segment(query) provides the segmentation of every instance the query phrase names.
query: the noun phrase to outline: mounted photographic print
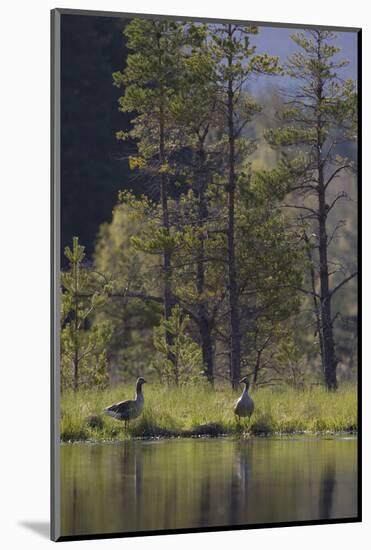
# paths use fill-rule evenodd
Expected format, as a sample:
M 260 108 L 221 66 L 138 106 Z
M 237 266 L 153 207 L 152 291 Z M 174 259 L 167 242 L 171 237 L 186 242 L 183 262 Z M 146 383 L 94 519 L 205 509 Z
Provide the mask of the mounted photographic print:
M 52 11 L 52 532 L 52 540 L 65 540 L 360 521 L 360 423 L 359 290 L 359 196 L 360 29 L 57 9 Z

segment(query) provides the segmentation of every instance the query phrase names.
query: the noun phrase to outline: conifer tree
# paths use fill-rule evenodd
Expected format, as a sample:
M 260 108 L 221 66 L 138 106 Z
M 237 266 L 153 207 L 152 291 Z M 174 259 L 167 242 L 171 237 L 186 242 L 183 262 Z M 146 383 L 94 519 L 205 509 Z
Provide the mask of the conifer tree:
M 225 137 L 226 146 L 223 152 L 226 158 L 227 223 L 228 290 L 229 298 L 230 342 L 230 374 L 233 386 L 237 388 L 241 369 L 241 342 L 238 276 L 236 262 L 236 226 L 236 195 L 241 173 L 240 157 L 245 158 L 255 150 L 255 141 L 246 138 L 245 129 L 255 114 L 259 112 L 261 108 L 247 92 L 245 88 L 249 79 L 258 73 L 275 74 L 278 70 L 278 58 L 265 55 L 257 55 L 255 46 L 250 43 L 250 36 L 258 34 L 258 28 L 254 26 L 243 26 L 235 24 L 218 24 L 211 27 L 210 35 L 212 42 L 211 47 L 215 60 L 215 78 L 220 90 L 219 108 L 222 116 L 222 127 Z
M 334 32 L 323 30 L 312 30 L 295 34 L 291 37 L 300 50 L 290 56 L 286 64 L 286 72 L 291 78 L 296 87 L 286 94 L 287 108 L 278 114 L 283 125 L 278 128 L 267 130 L 265 134 L 268 143 L 275 147 L 285 148 L 286 154 L 273 171 L 263 176 L 269 186 L 285 195 L 291 193 L 289 203 L 284 203 L 285 207 L 295 209 L 301 220 L 310 230 L 311 244 L 304 229 L 303 238 L 306 250 L 313 259 L 311 266 L 311 286 L 306 292 L 314 299 L 320 334 L 321 358 L 325 383 L 328 389 L 333 390 L 337 387 L 337 370 L 338 358 L 336 354 L 334 334 L 334 316 L 332 305 L 334 296 L 357 272 L 343 274 L 343 267 L 330 268 L 330 246 L 341 224 L 338 220 L 333 231 L 329 233 L 329 215 L 334 216 L 338 202 L 347 198 L 345 191 L 335 191 L 340 176 L 345 176 L 353 167 L 352 161 L 339 155 L 339 146 L 354 138 L 356 122 L 356 95 L 353 82 L 349 80 L 343 82 L 338 71 L 348 62 L 338 58 L 339 49 L 332 43 L 335 38 Z M 294 200 L 299 197 L 300 202 Z
M 126 68 L 113 74 L 114 85 L 125 90 L 119 101 L 121 111 L 136 113 L 132 123 L 133 127 L 129 134 L 121 131 L 117 133 L 117 139 L 135 138 L 139 153 L 129 159 L 130 167 L 144 170 L 149 178 L 156 183 L 161 205 L 163 276 L 164 314 L 165 320 L 170 318 L 174 303 L 171 280 L 171 259 L 172 253 L 171 226 L 168 207 L 169 189 L 170 156 L 177 146 L 177 134 L 172 124 L 171 103 L 179 85 L 180 65 L 182 58 L 182 47 L 184 43 L 184 24 L 166 20 L 132 19 L 123 32 L 127 40 L 127 47 L 133 52 L 128 55 Z M 168 344 L 171 345 L 171 334 L 167 332 Z
M 154 344 L 156 352 L 155 358 L 152 362 L 152 367 L 156 370 L 159 375 L 160 380 L 169 384 L 182 385 L 192 382 L 201 382 L 202 364 L 202 351 L 200 347 L 187 333 L 190 318 L 182 312 L 181 308 L 178 305 L 173 308 L 170 319 L 162 321 L 159 326 L 154 329 Z M 172 336 L 172 341 L 170 351 L 165 335 L 168 331 Z M 170 362 L 169 355 L 173 358 Z
M 218 290 L 209 263 L 209 256 L 213 247 L 211 235 L 216 223 L 220 218 L 219 213 L 212 210 L 209 193 L 213 175 L 217 169 L 218 163 L 213 145 L 212 133 L 215 127 L 215 118 L 217 114 L 217 98 L 218 88 L 214 78 L 214 62 L 209 46 L 207 25 L 190 25 L 187 29 L 188 42 L 190 47 L 185 54 L 181 78 L 182 84 L 172 106 L 174 121 L 182 131 L 184 138 L 183 146 L 186 152 L 180 160 L 177 172 L 189 189 L 177 203 L 178 214 L 176 223 L 179 230 L 187 231 L 187 238 L 183 240 L 185 245 L 177 254 L 177 261 L 182 267 L 176 271 L 176 277 L 182 289 L 181 300 L 193 308 L 194 314 L 193 318 L 198 328 L 206 377 L 212 385 L 214 381 L 214 355 L 213 334 L 215 299 Z
M 240 195 L 236 210 L 237 232 L 236 257 L 238 272 L 239 295 L 241 310 L 241 362 L 244 369 L 253 367 L 252 383 L 257 384 L 263 373 L 265 381 L 276 378 L 274 368 L 276 350 L 281 341 L 291 337 L 292 327 L 291 321 L 300 310 L 302 295 L 299 290 L 303 283 L 305 258 L 298 238 L 292 228 L 290 222 L 279 207 L 279 201 L 273 197 L 270 191 L 260 184 L 259 173 L 253 173 L 250 183 Z
M 61 362 L 62 388 L 71 387 L 76 391 L 81 387 L 97 386 L 104 387 L 108 380 L 106 349 L 112 333 L 110 321 L 95 322 L 92 318 L 95 311 L 106 303 L 111 287 L 100 275 L 83 268 L 84 247 L 78 244 L 78 238 L 74 236 L 72 249 L 68 247 L 64 249 L 71 268 L 61 274 L 62 294 L 61 319 L 62 326 L 61 337 Z

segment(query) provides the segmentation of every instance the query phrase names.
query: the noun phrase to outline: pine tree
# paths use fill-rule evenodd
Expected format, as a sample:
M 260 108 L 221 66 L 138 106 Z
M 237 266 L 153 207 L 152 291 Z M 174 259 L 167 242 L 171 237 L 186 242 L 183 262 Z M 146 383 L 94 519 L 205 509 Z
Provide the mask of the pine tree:
M 279 202 L 260 181 L 259 173 L 254 173 L 249 184 L 240 196 L 236 211 L 237 231 L 236 257 L 238 270 L 239 297 L 241 310 L 241 362 L 244 369 L 253 366 L 252 381 L 255 385 L 264 373 L 264 380 L 277 379 L 275 371 L 275 351 L 280 342 L 292 336 L 292 320 L 299 313 L 302 300 L 302 295 L 299 289 L 303 283 L 305 260 L 300 241 L 293 230 L 290 222 L 279 207 Z
M 172 124 L 171 105 L 179 85 L 179 77 L 181 73 L 182 49 L 184 45 L 184 25 L 173 21 L 162 20 L 132 19 L 123 32 L 127 40 L 127 46 L 133 53 L 128 54 L 126 68 L 113 74 L 114 85 L 125 90 L 119 101 L 121 111 L 136 113 L 135 117 L 132 121 L 133 128 L 129 133 L 117 132 L 118 139 L 135 138 L 139 154 L 130 158 L 130 165 L 133 169 L 138 168 L 145 171 L 150 178 L 155 180 L 160 197 L 163 241 L 163 274 L 164 318 L 169 319 L 174 302 L 171 281 L 171 243 L 166 241 L 171 239 L 171 226 L 168 207 L 170 160 L 171 154 L 177 147 L 178 136 Z M 167 333 L 168 343 L 171 344 L 171 334 Z
M 98 322 L 92 320 L 93 313 L 106 303 L 111 287 L 97 273 L 83 269 L 84 247 L 78 244 L 78 238 L 74 236 L 72 249 L 65 247 L 65 254 L 69 262 L 70 269 L 61 274 L 62 294 L 61 317 L 61 366 L 62 388 L 71 387 L 76 391 L 82 386 L 87 387 L 92 386 L 104 387 L 108 380 L 106 349 L 112 333 L 111 324 L 107 321 Z
M 154 328 L 154 345 L 157 353 L 155 358 L 152 363 L 152 367 L 158 372 L 160 380 L 169 384 L 180 385 L 198 381 L 200 383 L 202 379 L 202 352 L 200 346 L 188 335 L 187 330 L 190 320 L 188 316 L 183 314 L 179 306 L 175 306 L 172 311 L 171 317 L 167 320 L 163 320 L 158 327 Z M 169 350 L 169 345 L 166 338 L 166 331 L 172 335 L 172 342 Z M 170 355 L 173 359 L 169 360 Z
M 218 164 L 213 146 L 212 134 L 217 114 L 217 98 L 218 88 L 214 78 L 215 63 L 209 47 L 207 26 L 192 24 L 187 29 L 187 39 L 190 47 L 185 53 L 181 78 L 182 83 L 177 96 L 172 105 L 172 111 L 174 122 L 181 130 L 184 136 L 183 147 L 187 153 L 180 157 L 177 169 L 180 178 L 189 188 L 176 205 L 178 212 L 176 225 L 179 231 L 184 231 L 187 235 L 183 242 L 185 246 L 177 252 L 177 264 L 183 268 L 176 270 L 175 277 L 182 289 L 181 300 L 194 310 L 193 321 L 197 324 L 202 351 L 205 375 L 210 383 L 214 384 L 214 357 L 213 334 L 215 299 L 215 281 L 210 277 L 209 254 L 212 247 L 212 229 L 220 217 L 217 212 L 213 212 L 208 193 L 213 175 Z
M 265 55 L 257 55 L 255 46 L 250 44 L 250 36 L 258 34 L 258 28 L 254 26 L 247 27 L 235 24 L 218 24 L 211 27 L 210 35 L 212 40 L 211 48 L 215 59 L 215 78 L 220 90 L 219 106 L 222 117 L 222 129 L 225 133 L 227 143 L 225 152 L 226 158 L 227 181 L 226 188 L 228 201 L 227 210 L 227 241 L 230 341 L 230 374 L 233 386 L 237 388 L 241 369 L 241 344 L 238 278 L 236 262 L 236 241 L 235 237 L 236 195 L 239 176 L 239 158 L 248 156 L 255 150 L 255 144 L 253 140 L 246 139 L 244 132 L 247 125 L 253 117 L 261 108 L 245 90 L 247 82 L 252 76 L 260 73 L 275 74 L 278 70 L 278 58 Z
M 336 372 L 338 361 L 335 348 L 332 305 L 333 297 L 356 273 L 350 273 L 339 280 L 340 268 L 330 269 L 330 246 L 341 224 L 337 223 L 333 232 L 329 233 L 328 219 L 339 201 L 348 198 L 345 192 L 331 192 L 331 188 L 338 180 L 339 176 L 353 168 L 351 160 L 339 155 L 339 146 L 348 140 L 354 138 L 356 123 L 356 96 L 352 80 L 344 82 L 339 75 L 339 71 L 347 62 L 338 58 L 339 49 L 331 43 L 336 37 L 331 31 L 312 30 L 305 33 L 296 33 L 291 37 L 301 50 L 290 56 L 286 64 L 286 72 L 297 86 L 287 94 L 288 108 L 278 114 L 284 126 L 266 131 L 266 138 L 272 146 L 287 149 L 287 154 L 270 174 L 265 175 L 268 184 L 285 194 L 291 193 L 291 204 L 284 204 L 288 208 L 293 208 L 300 213 L 301 224 L 307 224 L 311 229 L 312 246 L 308 248 L 308 234 L 303 234 L 306 250 L 313 254 L 311 265 L 311 288 L 307 291 L 314 299 L 320 337 L 320 347 L 324 379 L 328 389 L 332 390 L 337 388 Z M 295 197 L 299 198 L 301 202 L 295 202 Z

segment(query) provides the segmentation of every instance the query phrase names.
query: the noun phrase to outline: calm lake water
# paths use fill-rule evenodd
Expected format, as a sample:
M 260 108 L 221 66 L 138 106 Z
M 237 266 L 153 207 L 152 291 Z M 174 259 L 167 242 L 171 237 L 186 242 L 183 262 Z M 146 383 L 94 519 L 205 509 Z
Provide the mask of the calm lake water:
M 357 516 L 357 438 L 300 438 L 285 439 L 259 438 L 249 440 L 215 439 L 191 439 L 148 441 L 130 441 L 111 444 L 65 444 L 61 448 L 62 535 L 73 535 L 236 525 L 312 520 L 330 518 L 349 518 Z

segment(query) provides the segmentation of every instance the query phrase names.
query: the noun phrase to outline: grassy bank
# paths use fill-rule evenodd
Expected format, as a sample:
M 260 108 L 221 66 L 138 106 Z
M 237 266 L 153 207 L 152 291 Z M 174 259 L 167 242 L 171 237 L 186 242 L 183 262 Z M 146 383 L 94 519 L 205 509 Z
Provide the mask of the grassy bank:
M 252 435 L 305 432 L 313 433 L 324 432 L 357 431 L 357 404 L 356 387 L 352 385 L 344 385 L 335 393 L 329 393 L 320 387 L 303 391 L 296 391 L 290 388 L 280 390 L 262 389 L 251 393 L 255 403 L 255 411 L 249 422 L 237 424 L 233 412 L 233 405 L 238 396 L 228 388 L 213 390 L 194 387 L 169 389 L 159 385 L 145 386 L 145 408 L 141 417 L 131 422 L 126 432 L 122 423 L 103 414 L 103 409 L 110 404 L 126 399 L 133 398 L 133 384 L 116 386 L 103 391 L 64 392 L 61 401 L 61 441 L 91 440 L 118 440 L 130 437 L 159 437 L 235 434 L 248 433 Z

